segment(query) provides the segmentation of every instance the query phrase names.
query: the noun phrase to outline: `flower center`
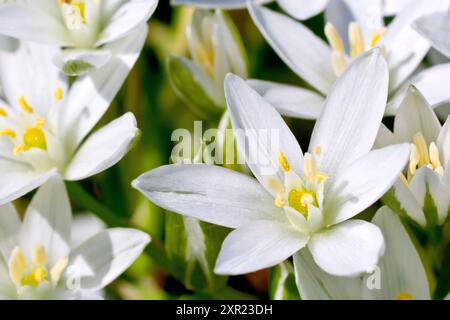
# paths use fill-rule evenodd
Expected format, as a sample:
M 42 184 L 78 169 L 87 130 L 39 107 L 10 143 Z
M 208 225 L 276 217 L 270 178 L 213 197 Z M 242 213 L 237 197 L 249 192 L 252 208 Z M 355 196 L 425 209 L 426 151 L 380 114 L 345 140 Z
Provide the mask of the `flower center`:
M 327 23 L 325 27 L 325 34 L 330 45 L 333 50 L 332 53 L 332 63 L 333 69 L 336 75 L 339 76 L 345 71 L 350 62 L 346 56 L 344 43 L 341 36 L 335 27 L 331 23 Z M 348 33 L 350 56 L 352 59 L 366 51 L 364 37 L 359 24 L 356 22 L 351 22 L 348 27 Z M 369 44 L 370 48 L 375 48 L 382 37 L 386 32 L 386 28 L 382 28 L 372 34 Z
M 442 176 L 444 173 L 444 169 L 441 164 L 439 150 L 435 142 L 431 142 L 428 148 L 425 138 L 422 133 L 418 131 L 413 137 L 413 142 L 411 148 L 410 159 L 408 168 L 407 179 L 403 175 L 402 177 L 408 184 L 414 176 L 418 168 L 425 166 L 429 168 L 437 173 Z
M 47 267 L 48 263 L 48 259 L 46 251 L 43 246 L 35 246 L 32 251 L 32 261 L 28 263 L 21 248 L 17 247 L 13 250 L 10 256 L 8 265 L 9 269 L 9 275 L 12 282 L 16 285 L 18 289 L 25 286 L 37 287 L 44 282 L 51 281 L 52 285 L 56 285 L 60 279 L 62 273 L 65 269 L 67 267 L 68 261 L 67 257 L 58 260 L 48 273 Z
M 414 300 L 414 299 L 413 295 L 408 292 L 402 292 L 400 293 L 394 297 L 394 300 Z
M 84 0 L 59 0 L 60 5 L 61 5 L 64 18 L 68 29 L 73 30 L 78 30 L 82 28 L 87 23 L 86 16 L 86 8 Z

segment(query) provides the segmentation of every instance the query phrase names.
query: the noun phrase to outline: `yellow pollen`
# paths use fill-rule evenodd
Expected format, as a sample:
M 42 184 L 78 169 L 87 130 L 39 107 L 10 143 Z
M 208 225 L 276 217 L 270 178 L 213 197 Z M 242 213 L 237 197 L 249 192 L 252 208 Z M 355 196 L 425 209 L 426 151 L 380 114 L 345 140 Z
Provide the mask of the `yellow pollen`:
M 343 74 L 346 69 L 347 69 L 348 63 L 345 57 L 345 54 L 341 52 L 335 51 L 333 51 L 332 54 L 332 64 L 333 70 L 338 77 Z
M 60 279 L 62 273 L 67 266 L 68 264 L 68 258 L 66 257 L 59 259 L 55 264 L 50 271 L 51 279 L 53 283 L 54 284 L 58 283 L 58 282 Z
M 41 267 L 36 269 L 21 279 L 21 285 L 24 286 L 38 286 L 38 285 L 46 280 L 46 276 L 47 274 L 45 268 Z
M 344 53 L 345 49 L 343 41 L 337 30 L 332 23 L 327 23 L 325 27 L 325 34 L 329 43 L 333 50 L 338 52 L 340 53 Z
M 278 161 L 280 166 L 284 172 L 289 172 L 290 170 L 290 166 L 284 154 L 280 151 L 278 155 Z
M 24 96 L 20 96 L 18 101 L 20 106 L 26 113 L 33 113 L 33 109 L 32 108 L 27 102 Z
M 419 156 L 419 166 L 427 165 L 430 161 L 428 154 L 428 150 L 426 142 L 424 137 L 422 133 L 418 132 L 420 133 L 416 133 L 413 137 L 413 142 L 416 147 L 417 147 L 417 151 Z
M 281 208 L 285 206 L 286 203 L 285 202 L 282 198 L 281 196 L 277 196 L 275 199 L 275 202 L 274 202 L 276 206 Z
M 54 97 L 56 100 L 57 101 L 61 101 L 63 98 L 63 92 L 62 88 L 57 88 L 54 92 Z
M 33 248 L 32 255 L 32 262 L 37 266 L 44 266 L 47 264 L 48 260 L 46 252 L 44 247 L 42 246 L 35 246 L 37 247 Z
M 354 22 L 353 22 L 349 24 L 348 33 L 350 45 L 350 53 L 352 57 L 355 57 L 365 51 L 364 44 L 364 40 L 361 29 L 358 23 Z
M 16 134 L 14 130 L 8 128 L 6 129 L 1 129 L 0 132 L 0 136 L 7 136 L 13 139 L 16 137 Z
M 315 154 L 320 155 L 322 151 L 320 146 L 316 146 L 314 149 Z
M 9 116 L 8 115 L 8 114 L 5 108 L 0 107 L 0 116 L 5 117 Z
M 47 149 L 47 147 L 45 135 L 42 129 L 38 127 L 31 127 L 26 130 L 26 131 L 23 137 L 24 143 L 27 148 L 37 148 L 45 150 Z
M 9 274 L 12 281 L 17 284 L 20 284 L 23 274 L 25 270 L 26 264 L 25 256 L 20 248 L 16 247 L 12 252 L 9 261 L 8 265 L 9 269 Z
M 383 37 L 387 30 L 386 28 L 383 28 L 373 33 L 370 43 L 370 47 L 373 48 L 374 48 L 382 37 Z
M 406 292 L 401 292 L 403 293 L 400 293 L 394 297 L 394 300 L 413 300 L 414 298 L 410 293 Z
M 13 154 L 16 156 L 18 156 L 21 152 L 29 150 L 29 149 L 26 145 L 22 144 L 19 144 L 15 146 L 13 150 Z

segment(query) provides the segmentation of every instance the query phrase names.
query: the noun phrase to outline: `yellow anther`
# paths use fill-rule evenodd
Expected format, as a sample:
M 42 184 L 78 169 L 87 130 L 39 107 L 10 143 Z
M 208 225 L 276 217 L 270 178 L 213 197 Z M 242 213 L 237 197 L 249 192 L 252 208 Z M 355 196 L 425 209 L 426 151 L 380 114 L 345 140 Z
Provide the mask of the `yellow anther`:
M 317 170 L 316 163 L 314 158 L 310 153 L 306 153 L 304 156 L 303 167 L 304 174 L 306 179 L 311 182 L 317 181 L 316 180 L 317 174 Z
M 320 146 L 316 146 L 314 149 L 315 154 L 320 155 L 322 151 L 321 147 Z
M 348 63 L 345 57 L 345 54 L 341 52 L 335 51 L 333 51 L 332 54 L 332 66 L 335 73 L 338 77 L 343 74 L 346 69 L 347 69 Z
M 284 154 L 280 151 L 278 155 L 278 161 L 280 166 L 284 172 L 289 172 L 291 168 Z
M 416 147 L 417 147 L 417 151 L 419 156 L 419 166 L 427 165 L 430 162 L 427 145 L 424 137 L 422 133 L 418 132 L 420 133 L 416 133 L 413 137 L 413 142 Z
M 323 172 L 320 172 L 316 174 L 316 180 L 319 182 L 324 182 L 328 177 L 328 175 L 327 174 Z
M 354 22 L 353 22 L 349 24 L 348 32 L 350 47 L 350 53 L 352 57 L 355 57 L 365 51 L 364 44 L 364 40 L 362 32 L 360 27 L 358 23 Z
M 0 107 L 0 116 L 5 117 L 9 116 L 8 115 L 8 114 L 5 108 Z
M 420 157 L 418 149 L 415 144 L 412 144 L 411 146 L 411 150 L 409 162 L 409 169 L 410 173 L 414 175 L 416 171 L 416 169 L 419 163 L 420 159 Z
M 33 248 L 32 255 L 32 262 L 37 266 L 44 266 L 47 264 L 48 260 L 45 248 L 42 246 L 37 246 Z
M 383 28 L 377 31 L 372 34 L 372 37 L 370 41 L 370 47 L 373 48 L 374 48 L 382 37 L 383 37 L 387 30 L 386 28 Z
M 282 198 L 281 196 L 278 196 L 275 198 L 275 202 L 274 203 L 276 206 L 281 208 L 285 206 L 286 203 L 285 202 Z
M 8 128 L 6 129 L 1 129 L 0 132 L 0 136 L 7 136 L 14 139 L 16 136 L 16 134 L 14 130 Z
M 442 167 L 441 164 L 439 154 L 439 150 L 434 142 L 433 141 L 430 145 L 429 150 L 429 156 L 433 169 L 438 169 L 436 168 Z
M 56 100 L 57 101 L 61 101 L 63 98 L 63 92 L 62 88 L 57 88 L 54 92 L 54 97 Z
M 27 102 L 24 96 L 20 96 L 18 101 L 21 108 L 27 113 L 33 113 L 33 109 L 32 108 Z
M 45 281 L 46 277 L 46 272 L 45 268 L 41 267 L 37 269 L 36 269 L 34 273 L 34 278 L 35 280 L 38 284 L 44 281 Z
M 61 276 L 63 271 L 64 271 L 68 264 L 68 258 L 66 257 L 59 259 L 52 268 L 50 272 L 51 278 L 51 280 L 53 284 L 57 284 L 60 279 Z
M 42 129 L 38 127 L 31 127 L 26 130 L 26 131 L 23 137 L 25 146 L 29 148 L 37 148 L 45 150 L 47 149 L 47 147 L 45 135 Z
M 325 34 L 329 43 L 333 50 L 342 53 L 344 53 L 345 49 L 343 41 L 337 30 L 332 23 L 327 23 L 325 27 Z
M 9 275 L 12 281 L 17 284 L 20 284 L 23 274 L 25 270 L 26 264 L 25 256 L 20 248 L 16 247 L 12 252 L 9 261 L 8 265 L 9 269 Z
M 274 191 L 275 191 L 276 194 L 283 194 L 284 192 L 284 188 L 282 184 L 279 180 L 272 177 L 270 177 L 265 181 L 268 188 Z
M 397 294 L 394 298 L 394 300 L 413 300 L 414 298 L 411 293 L 405 292 L 404 292 Z
M 21 152 L 29 150 L 29 147 L 24 144 L 19 144 L 15 146 L 13 150 L 13 154 L 16 156 L 18 156 Z

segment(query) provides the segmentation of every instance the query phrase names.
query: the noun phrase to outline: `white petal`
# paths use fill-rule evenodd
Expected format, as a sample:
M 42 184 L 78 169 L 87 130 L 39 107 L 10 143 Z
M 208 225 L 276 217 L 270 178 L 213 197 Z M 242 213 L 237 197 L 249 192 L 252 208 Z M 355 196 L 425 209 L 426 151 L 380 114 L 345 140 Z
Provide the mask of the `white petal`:
M 240 173 L 220 167 L 200 164 L 192 165 L 172 165 L 160 167 L 142 175 L 133 182 L 133 187 L 139 190 L 154 203 L 168 210 L 208 222 L 228 227 L 236 228 L 260 220 L 277 220 L 285 221 L 283 211 L 275 206 L 273 197 L 254 179 Z
M 102 231 L 106 228 L 106 224 L 96 216 L 92 214 L 86 213 L 82 213 L 84 214 L 79 214 L 74 217 L 72 222 L 71 237 L 71 248 L 76 248 L 91 237 Z
M 261 95 L 266 100 L 275 107 L 280 114 L 285 116 L 297 118 L 314 120 L 318 118 L 321 112 L 325 100 L 323 96 L 313 91 L 306 89 L 289 85 L 286 85 L 268 81 L 258 80 L 247 80 L 247 83 Z
M 8 159 L 0 158 L 0 175 L 2 178 L 2 183 L 0 186 L 0 206 L 11 201 L 15 200 L 43 184 L 48 178 L 56 173 L 56 170 L 51 170 L 47 172 L 40 172 L 42 173 L 35 172 L 28 165 Z
M 411 86 L 397 112 L 394 125 L 394 132 L 399 141 L 411 142 L 414 135 L 418 133 L 422 133 L 428 145 L 432 142 L 435 142 L 441 129 L 440 122 L 432 109 L 428 103 L 419 91 L 415 87 Z
M 383 235 L 378 227 L 365 221 L 359 220 L 350 220 L 329 228 L 323 232 L 313 235 L 308 245 L 315 262 L 325 271 L 333 275 L 352 277 L 371 271 L 378 261 L 384 252 L 384 246 Z
M 293 17 L 300 20 L 305 20 L 310 18 L 322 12 L 328 4 L 328 0 L 277 0 L 277 2 L 283 10 Z
M 275 222 L 258 221 L 242 227 L 230 233 L 224 241 L 215 266 L 215 273 L 220 274 L 235 275 L 248 273 L 273 266 L 283 261 L 305 246 L 309 238 L 292 227 L 288 224 L 283 224 Z
M 429 41 L 433 47 L 448 57 L 450 57 L 450 40 L 449 36 L 450 32 L 450 24 L 448 23 L 450 18 L 450 12 L 436 12 L 431 14 L 423 16 L 416 20 L 413 25 L 415 29 Z
M 13 204 L 7 204 L 0 207 L 0 265 L 1 263 L 1 257 L 3 257 L 4 261 L 8 261 L 10 256 L 11 251 L 17 246 L 18 242 L 18 237 L 21 225 L 21 222 L 17 212 Z
M 387 98 L 388 72 L 385 61 L 379 50 L 375 49 L 361 55 L 351 64 L 347 70 L 338 80 L 327 98 L 324 109 L 315 126 L 310 143 L 310 150 L 315 150 L 318 146 L 322 150 L 321 155 L 317 160 L 321 170 L 331 175 L 340 168 L 344 168 L 355 160 L 368 152 L 373 146 L 384 112 Z
M 111 102 L 123 84 L 129 72 L 138 58 L 147 34 L 147 27 L 144 25 L 126 37 L 113 43 L 104 46 L 104 49 L 113 52 L 113 56 L 105 66 L 92 72 L 88 75 L 78 78 L 71 87 L 64 110 L 61 114 L 59 128 L 65 138 L 67 147 L 70 151 L 74 151 L 78 145 L 104 114 L 108 108 Z
M 126 114 L 106 125 L 91 135 L 81 146 L 74 156 L 67 168 L 64 175 L 65 179 L 70 180 L 80 180 L 108 169 L 122 159 L 129 150 L 131 145 L 136 138 L 139 131 L 136 126 L 136 119 L 132 113 L 126 113 Z
M 418 253 L 405 228 L 402 224 L 399 217 L 391 210 L 387 207 L 382 207 L 376 214 L 372 222 L 380 228 L 384 236 L 386 248 L 384 256 L 380 260 L 379 264 L 381 283 L 381 289 L 368 290 L 365 285 L 365 288 L 374 299 L 381 300 L 391 300 L 401 293 L 409 293 L 416 300 L 430 300 L 430 291 L 426 273 Z
M 439 134 L 438 138 L 436 142 L 440 152 L 441 162 L 444 165 L 448 164 L 450 160 L 450 116 L 448 116 Z
M 72 269 L 80 278 L 81 289 L 100 290 L 117 278 L 121 274 L 139 257 L 146 245 L 150 242 L 150 238 L 146 233 L 132 229 L 116 228 L 103 231 L 92 237 L 71 253 L 67 270 Z
M 97 69 L 103 66 L 108 62 L 111 57 L 111 52 L 108 50 L 89 50 L 71 49 L 67 49 L 62 51 L 54 57 L 54 62 L 56 66 L 66 74 L 70 76 L 78 76 L 83 75 L 93 70 L 93 69 Z
M 303 249 L 294 255 L 294 263 L 297 286 L 299 289 L 300 295 L 303 300 L 357 300 L 362 298 L 362 286 L 363 284 L 360 278 L 337 277 L 329 274 L 322 270 L 314 261 L 309 250 Z
M 450 94 L 443 84 L 450 83 L 450 63 L 446 63 L 444 64 L 436 65 L 421 72 L 410 81 L 415 87 L 419 89 L 426 99 L 430 105 L 434 105 L 439 103 L 446 102 L 450 100 Z
M 5 35 L 24 40 L 62 46 L 69 46 L 74 43 L 70 36 L 63 21 L 42 8 L 39 8 L 39 4 L 29 3 L 6 4 L 0 7 L 0 33 Z M 53 1 L 55 5 L 58 3 Z
M 394 186 L 395 196 L 399 203 L 401 208 L 409 217 L 422 226 L 426 226 L 426 221 L 424 213 L 422 209 L 423 204 L 420 204 L 409 187 L 402 179 L 398 179 Z
M 256 92 L 247 85 L 245 81 L 238 77 L 233 75 L 228 75 L 225 80 L 225 94 L 238 146 L 245 156 L 248 165 L 262 185 L 266 185 L 267 178 L 276 174 L 282 179 L 283 175 L 278 162 L 278 157 L 280 151 L 284 154 L 293 171 L 299 173 L 301 169 L 303 157 L 302 151 L 296 139 L 286 124 L 277 111 Z
M 102 31 L 96 44 L 97 46 L 101 46 L 107 43 L 114 41 L 127 35 L 135 29 L 139 25 L 146 22 L 154 12 L 158 3 L 158 0 L 132 0 L 130 1 L 122 2 L 121 6 L 117 9 L 111 17 L 108 17 L 106 28 Z
M 410 148 L 410 144 L 402 144 L 400 145 L 395 145 L 372 151 L 359 159 L 342 171 L 338 172 L 335 178 L 330 182 L 329 191 L 325 198 L 324 209 L 324 214 L 329 224 L 334 224 L 349 219 L 367 208 L 384 195 L 396 181 L 409 160 Z
M 399 13 L 407 6 L 413 1 L 411 0 L 383 0 L 383 11 L 384 15 L 388 16 L 392 16 L 397 14 Z
M 63 182 L 59 176 L 53 176 L 37 191 L 28 207 L 24 218 L 20 236 L 20 240 L 21 246 L 31 254 L 31 250 L 36 246 L 43 246 L 46 250 L 50 265 L 52 265 L 62 258 L 67 257 L 70 251 L 70 236 L 72 216 L 69 199 Z
M 246 8 L 247 0 L 219 0 L 221 1 L 213 0 L 171 0 L 171 5 L 177 5 L 194 6 L 198 8 L 207 9 L 214 9 L 218 8 L 225 9 L 241 9 Z M 255 3 L 260 3 L 260 4 L 272 2 L 275 0 L 255 0 Z
M 318 37 L 302 24 L 288 17 L 265 8 L 256 6 L 249 2 L 249 11 L 255 23 L 262 34 L 284 62 L 297 74 L 321 92 L 325 94 L 329 91 L 336 78 L 331 62 L 331 49 L 327 46 L 325 42 Z
M 396 144 L 396 138 L 392 132 L 382 123 L 381 123 L 377 136 L 374 146 L 374 149 L 376 149 L 388 146 L 394 144 Z
M 24 96 L 28 104 L 42 117 L 46 117 L 48 111 L 58 107 L 58 103 L 54 97 L 54 93 L 57 89 L 61 89 L 65 93 L 67 89 L 67 80 L 53 64 L 52 59 L 59 51 L 58 47 L 14 40 L 6 37 L 0 36 L 0 78 L 1 86 L 10 106 L 20 110 L 19 102 L 19 97 Z

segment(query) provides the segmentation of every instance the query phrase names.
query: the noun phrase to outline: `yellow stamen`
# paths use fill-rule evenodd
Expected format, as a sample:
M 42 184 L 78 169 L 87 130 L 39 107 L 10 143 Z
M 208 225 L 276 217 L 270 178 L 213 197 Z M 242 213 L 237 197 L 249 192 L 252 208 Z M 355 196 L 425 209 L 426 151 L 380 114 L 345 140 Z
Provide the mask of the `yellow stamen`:
M 52 268 L 50 272 L 52 282 L 55 284 L 59 282 L 62 273 L 67 266 L 68 264 L 68 258 L 66 257 L 59 259 Z
M 33 109 L 32 108 L 27 102 L 24 96 L 20 96 L 19 99 L 19 104 L 23 110 L 27 113 L 33 113 Z
M 346 54 L 337 51 L 333 51 L 332 54 L 332 66 L 335 73 L 338 77 L 347 69 L 348 63 L 346 60 L 345 55 Z
M 320 146 L 316 146 L 314 149 L 315 154 L 320 155 L 322 151 Z
M 63 98 L 63 92 L 62 88 L 57 88 L 54 92 L 54 97 L 56 100 L 57 101 L 61 101 Z
M 328 175 L 327 174 L 323 172 L 320 172 L 316 174 L 316 177 L 317 181 L 322 182 L 324 182 L 328 177 Z
M 29 148 L 37 148 L 45 150 L 47 149 L 47 147 L 45 135 L 42 129 L 38 127 L 31 127 L 26 130 L 26 131 L 23 137 L 24 141 L 24 144 Z
M 370 41 L 370 47 L 373 48 L 374 48 L 382 37 L 383 37 L 387 30 L 386 28 L 383 28 L 373 33 L 372 37 Z
M 325 27 L 325 34 L 329 43 L 333 50 L 342 53 L 344 53 L 345 47 L 342 39 L 334 25 L 330 23 L 327 23 Z
M 428 150 L 426 142 L 424 137 L 422 133 L 418 132 L 420 133 L 416 133 L 413 137 L 413 142 L 417 148 L 418 153 L 419 157 L 419 166 L 427 165 L 430 161 L 428 154 Z
M 45 269 L 41 267 L 41 268 L 36 269 L 34 273 L 34 277 L 37 283 L 40 283 L 44 281 L 46 277 L 46 273 Z
M 305 177 L 308 181 L 313 182 L 315 181 L 317 176 L 317 172 L 316 163 L 314 158 L 310 153 L 306 153 L 304 157 L 303 166 L 304 173 Z
M 72 7 L 76 8 L 80 15 L 82 19 L 82 23 L 85 24 L 86 24 L 86 17 L 85 12 L 86 14 L 85 5 L 84 1 L 71 1 L 71 5 Z
M 416 171 L 416 169 L 419 163 L 420 157 L 419 152 L 415 144 L 412 144 L 411 146 L 411 150 L 409 164 L 409 170 L 412 175 L 414 175 Z
M 5 117 L 9 116 L 8 115 L 8 114 L 5 108 L 0 107 L 0 116 Z
M 17 284 L 20 284 L 23 274 L 25 270 L 26 264 L 25 256 L 20 248 L 16 247 L 12 252 L 10 258 L 8 266 L 9 266 L 9 274 L 12 281 Z
M 441 165 L 439 154 L 439 150 L 434 142 L 433 141 L 430 145 L 429 150 L 429 156 L 433 169 L 436 169 L 442 166 Z
M 401 292 L 403 293 L 400 293 L 394 297 L 394 300 L 413 300 L 414 298 L 410 293 L 406 292 Z
M 284 172 L 289 172 L 290 170 L 290 166 L 284 154 L 280 151 L 278 155 L 278 161 L 280 166 Z
M 8 128 L 6 129 L 1 129 L 0 132 L 0 136 L 7 136 L 14 139 L 16 136 L 16 134 L 14 130 Z
M 13 154 L 16 156 L 18 156 L 21 152 L 29 150 L 29 147 L 24 144 L 19 144 L 15 146 L 13 150 Z
M 285 202 L 282 198 L 281 196 L 277 196 L 275 199 L 275 202 L 274 202 L 276 206 L 281 208 L 285 206 L 286 203 Z
M 355 57 L 365 51 L 364 44 L 364 40 L 361 29 L 358 23 L 354 22 L 353 22 L 349 24 L 348 35 L 349 35 L 350 49 L 350 53 L 352 57 Z
M 48 260 L 48 258 L 44 247 L 42 246 L 35 246 L 37 247 L 33 248 L 32 255 L 32 262 L 37 266 L 44 266 L 47 264 Z

